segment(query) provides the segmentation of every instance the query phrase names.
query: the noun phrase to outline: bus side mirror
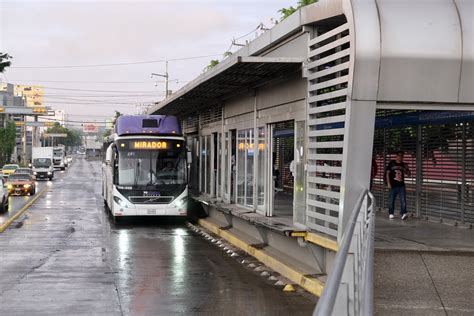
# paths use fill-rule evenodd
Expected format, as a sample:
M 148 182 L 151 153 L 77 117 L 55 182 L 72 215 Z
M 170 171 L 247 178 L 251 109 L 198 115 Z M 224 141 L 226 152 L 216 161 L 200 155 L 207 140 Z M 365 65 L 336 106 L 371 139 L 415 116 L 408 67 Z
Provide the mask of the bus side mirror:
M 111 147 L 107 148 L 106 154 L 105 161 L 106 164 L 110 164 L 112 160 L 113 153 L 112 146 L 109 146 Z
M 190 164 L 192 163 L 192 153 L 191 151 L 187 151 L 187 163 Z

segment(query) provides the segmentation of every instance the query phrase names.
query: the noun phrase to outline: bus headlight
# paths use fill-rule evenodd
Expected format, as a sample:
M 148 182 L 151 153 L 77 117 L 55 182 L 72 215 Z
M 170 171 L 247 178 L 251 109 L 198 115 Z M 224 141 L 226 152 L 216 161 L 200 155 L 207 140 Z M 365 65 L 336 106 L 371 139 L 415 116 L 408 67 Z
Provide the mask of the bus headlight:
M 9 190 L 13 189 L 13 185 L 9 184 L 8 186 L 7 184 L 7 189 L 11 189 Z
M 53 174 L 51 172 L 47 172 L 48 176 L 49 175 Z
M 26 184 L 22 186 L 25 188 L 29 188 L 32 186 L 30 184 Z
M 32 173 L 35 175 L 37 175 L 37 172 Z
M 187 198 L 188 197 L 185 197 L 176 202 L 175 206 L 178 208 L 180 208 L 180 209 L 185 207 L 186 206 Z
M 114 201 L 118 204 L 123 208 L 127 208 L 128 207 L 126 202 L 121 199 L 120 197 L 116 196 L 114 196 Z

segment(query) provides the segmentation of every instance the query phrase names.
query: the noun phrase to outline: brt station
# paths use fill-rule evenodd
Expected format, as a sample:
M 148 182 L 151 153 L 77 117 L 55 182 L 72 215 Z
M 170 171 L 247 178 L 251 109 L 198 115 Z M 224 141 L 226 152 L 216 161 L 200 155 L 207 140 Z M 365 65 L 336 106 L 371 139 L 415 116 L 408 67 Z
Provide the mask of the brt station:
M 380 0 L 324 0 L 301 9 L 151 109 L 150 114 L 176 115 L 181 119 L 191 156 L 189 189 L 193 197 L 205 210 L 200 223 L 213 232 L 234 242 L 285 277 L 321 298 L 318 307 L 322 315 L 333 308 L 350 315 L 373 310 L 374 230 L 376 247 L 396 238 L 398 226 L 415 239 L 426 222 L 434 234 L 433 243 L 467 234 L 472 247 L 472 229 L 461 231 L 461 227 L 471 228 L 474 221 L 474 47 L 473 2 L 468 0 L 404 1 Z M 384 178 L 386 165 L 402 149 L 411 172 L 406 180 L 409 223 L 387 220 L 388 189 Z M 447 225 L 461 232 L 443 235 Z M 373 161 L 379 171 L 370 179 Z M 388 239 L 377 234 L 379 230 L 391 233 Z M 272 258 L 276 258 L 285 264 L 275 264 Z

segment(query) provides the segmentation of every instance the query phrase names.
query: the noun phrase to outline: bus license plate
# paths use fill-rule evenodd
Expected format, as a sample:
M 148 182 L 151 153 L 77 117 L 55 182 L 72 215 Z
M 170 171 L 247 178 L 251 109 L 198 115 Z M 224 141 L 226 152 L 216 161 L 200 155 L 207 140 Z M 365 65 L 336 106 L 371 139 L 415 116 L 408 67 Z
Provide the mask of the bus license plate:
M 156 210 L 147 210 L 147 214 L 150 215 L 156 215 Z

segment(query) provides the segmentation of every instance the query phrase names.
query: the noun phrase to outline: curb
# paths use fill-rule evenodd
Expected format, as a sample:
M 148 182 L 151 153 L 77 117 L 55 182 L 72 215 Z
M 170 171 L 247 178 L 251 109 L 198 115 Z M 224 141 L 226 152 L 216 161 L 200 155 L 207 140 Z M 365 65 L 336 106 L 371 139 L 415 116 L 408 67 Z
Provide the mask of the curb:
M 243 241 L 227 230 L 223 230 L 219 226 L 204 219 L 199 219 L 198 224 L 204 228 L 226 240 L 227 242 L 244 251 L 283 276 L 303 288 L 310 293 L 316 296 L 320 297 L 324 288 L 324 283 L 318 279 L 307 276 L 288 265 L 282 262 L 268 254 L 264 250 L 258 249 Z
M 48 187 L 47 185 L 38 193 L 25 205 L 14 215 L 10 218 L 1 226 L 0 227 L 0 233 L 3 233 L 15 220 L 26 212 L 29 207 L 47 191 Z

